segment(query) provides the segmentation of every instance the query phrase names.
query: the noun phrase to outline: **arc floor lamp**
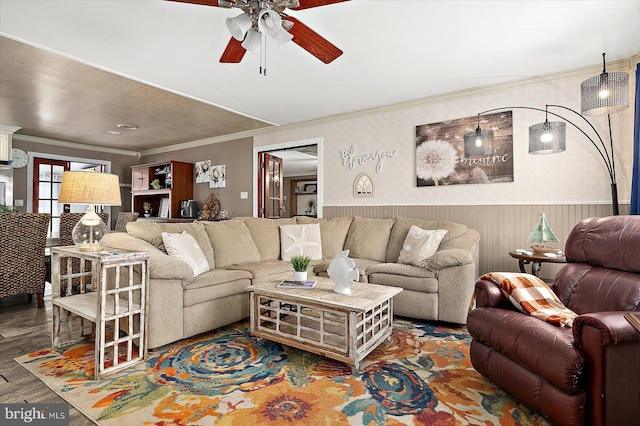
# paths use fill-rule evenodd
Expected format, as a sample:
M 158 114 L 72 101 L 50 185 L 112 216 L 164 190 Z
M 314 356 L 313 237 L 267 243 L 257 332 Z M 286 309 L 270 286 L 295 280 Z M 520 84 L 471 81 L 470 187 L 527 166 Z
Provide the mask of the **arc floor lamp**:
M 603 72 L 599 75 L 585 80 L 581 85 L 581 113 L 565 106 L 550 104 L 546 105 L 544 109 L 526 106 L 512 106 L 489 109 L 478 114 L 478 126 L 475 131 L 469 132 L 464 135 L 464 144 L 465 156 L 469 157 L 491 153 L 493 144 L 493 131 L 480 128 L 480 116 L 495 111 L 511 109 L 523 109 L 540 111 L 545 113 L 545 122 L 529 126 L 529 154 L 551 154 L 566 151 L 566 122 L 582 133 L 597 150 L 605 165 L 610 179 L 613 215 L 618 215 L 619 211 L 615 163 L 612 136 L 610 114 L 619 112 L 629 107 L 629 77 L 627 73 L 621 72 L 607 73 L 606 68 L 605 56 L 603 52 Z M 587 119 L 584 115 L 608 115 L 609 142 L 607 145 L 596 129 Z M 589 133 L 568 118 L 548 109 L 562 109 L 571 113 L 578 119 L 587 124 Z M 562 119 L 564 121 L 549 121 L 549 115 Z

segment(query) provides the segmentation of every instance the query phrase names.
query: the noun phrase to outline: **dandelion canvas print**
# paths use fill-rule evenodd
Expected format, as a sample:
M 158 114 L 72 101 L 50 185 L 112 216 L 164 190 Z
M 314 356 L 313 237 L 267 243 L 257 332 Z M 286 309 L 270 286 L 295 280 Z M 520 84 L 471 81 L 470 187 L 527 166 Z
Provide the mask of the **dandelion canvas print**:
M 493 114 L 480 115 L 480 127 L 484 130 L 493 130 L 494 137 L 492 149 L 490 154 L 465 157 L 464 133 L 475 131 L 478 125 L 477 116 L 423 125 L 416 126 L 416 170 L 417 186 L 438 186 L 442 185 L 513 182 L 513 141 L 512 110 Z

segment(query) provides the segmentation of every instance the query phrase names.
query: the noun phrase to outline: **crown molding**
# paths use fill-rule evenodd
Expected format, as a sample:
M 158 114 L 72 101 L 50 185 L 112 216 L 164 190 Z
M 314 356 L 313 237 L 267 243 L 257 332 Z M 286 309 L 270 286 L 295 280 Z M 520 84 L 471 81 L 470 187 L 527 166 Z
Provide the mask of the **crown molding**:
M 97 146 L 73 142 L 26 135 L 17 134 L 13 134 L 13 140 L 20 140 L 26 142 L 30 142 L 48 145 L 91 151 L 102 152 L 121 155 L 139 157 L 139 153 L 135 151 Z

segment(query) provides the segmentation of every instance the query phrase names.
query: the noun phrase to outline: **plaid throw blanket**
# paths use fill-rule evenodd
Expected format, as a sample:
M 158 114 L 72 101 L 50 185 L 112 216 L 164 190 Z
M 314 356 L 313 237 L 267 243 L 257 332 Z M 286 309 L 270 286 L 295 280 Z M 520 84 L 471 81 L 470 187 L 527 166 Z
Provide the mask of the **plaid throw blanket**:
M 554 325 L 564 327 L 571 327 L 577 314 L 564 306 L 552 290 L 547 286 L 545 282 L 531 274 L 496 272 L 484 274 L 480 279 L 485 279 L 490 280 L 498 284 L 504 294 L 511 302 L 514 306 L 524 313 L 547 322 Z

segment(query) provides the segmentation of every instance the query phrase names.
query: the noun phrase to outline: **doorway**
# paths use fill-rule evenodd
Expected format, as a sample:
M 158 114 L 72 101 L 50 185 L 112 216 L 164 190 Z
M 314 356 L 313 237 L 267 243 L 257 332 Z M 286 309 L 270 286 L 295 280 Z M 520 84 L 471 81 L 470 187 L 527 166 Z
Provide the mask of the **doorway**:
M 257 217 L 279 217 L 286 218 L 300 216 L 322 217 L 322 137 L 272 145 L 254 146 L 254 186 L 253 215 Z M 274 201 L 274 181 L 269 178 L 269 172 L 278 168 L 263 161 L 266 156 L 275 157 L 281 161 L 281 177 L 278 183 L 281 198 L 280 203 L 279 215 L 273 215 L 274 209 L 267 212 L 265 203 Z

